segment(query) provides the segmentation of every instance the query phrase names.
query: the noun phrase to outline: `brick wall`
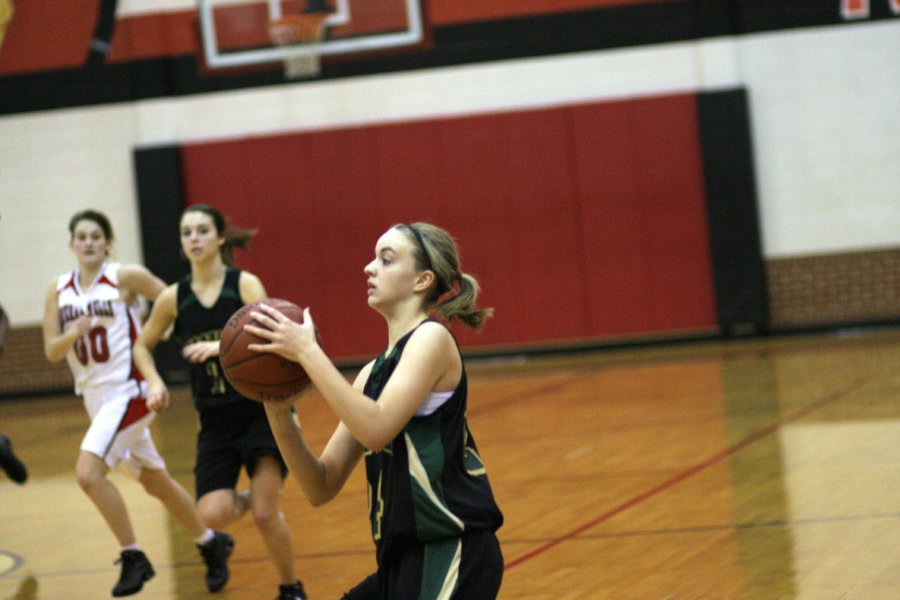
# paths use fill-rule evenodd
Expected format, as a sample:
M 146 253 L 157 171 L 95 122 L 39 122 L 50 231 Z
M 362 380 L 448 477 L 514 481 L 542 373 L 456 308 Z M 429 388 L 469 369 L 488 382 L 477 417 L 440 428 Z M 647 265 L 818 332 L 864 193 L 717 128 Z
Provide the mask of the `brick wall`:
M 11 328 L 8 333 L 0 360 L 0 396 L 30 395 L 37 393 L 52 393 L 72 390 L 73 384 L 71 373 L 65 361 L 53 365 L 44 357 L 42 333 L 40 326 Z
M 770 312 L 770 324 L 773 329 L 835 325 L 900 320 L 900 248 L 869 251 L 788 258 L 766 261 Z

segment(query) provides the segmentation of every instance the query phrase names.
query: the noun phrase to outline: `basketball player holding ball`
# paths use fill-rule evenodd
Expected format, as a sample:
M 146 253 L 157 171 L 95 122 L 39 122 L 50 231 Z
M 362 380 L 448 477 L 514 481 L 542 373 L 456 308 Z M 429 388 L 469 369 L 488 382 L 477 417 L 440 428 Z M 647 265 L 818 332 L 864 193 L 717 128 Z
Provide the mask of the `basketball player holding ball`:
M 280 508 L 280 494 L 286 470 L 261 404 L 241 396 L 224 377 L 218 358 L 221 331 L 233 313 L 244 305 L 266 298 L 266 292 L 258 276 L 234 267 L 233 247 L 245 248 L 255 231 L 228 225 L 223 215 L 215 207 L 200 204 L 187 207 L 180 218 L 180 237 L 183 254 L 190 263 L 191 273 L 178 282 L 167 287 L 156 300 L 147 322 L 134 347 L 135 361 L 149 383 L 147 402 L 152 411 L 164 410 L 169 404 L 169 392 L 155 366 L 152 351 L 170 327 L 174 326 L 172 336 L 183 347 L 182 354 L 191 365 L 192 397 L 200 419 L 195 470 L 197 499 L 200 516 L 208 526 L 221 529 L 251 511 L 280 578 L 278 600 L 307 600 L 302 584 L 296 577 L 292 536 Z M 249 494 L 236 489 L 241 467 L 246 469 L 251 481 Z M 207 581 L 210 592 L 222 589 L 225 580 Z M 228 554 L 234 539 L 228 539 Z
M 368 283 L 368 304 L 385 318 L 387 326 L 386 351 L 364 367 L 351 386 L 320 348 L 308 308 L 300 325 L 271 306 L 261 305 L 252 313 L 259 325 L 246 324 L 245 329 L 269 342 L 249 345 L 249 349 L 275 353 L 301 364 L 340 421 L 320 457 L 312 453 L 292 415 L 290 402 L 268 402 L 264 404 L 275 435 L 291 473 L 313 505 L 322 505 L 337 495 L 360 460 L 365 459 L 371 523 L 378 570 L 343 596 L 345 600 L 470 599 L 487 600 L 497 597 L 503 575 L 503 560 L 496 533 L 503 520 L 466 419 L 467 381 L 460 350 L 445 323 L 453 319 L 472 329 L 480 329 L 492 311 L 476 307 L 478 284 L 471 275 L 461 272 L 456 244 L 445 230 L 426 223 L 393 226 L 377 240 L 374 260 L 364 268 Z
M 147 493 L 157 498 L 195 539 L 207 564 L 207 578 L 227 571 L 227 557 L 215 551 L 218 541 L 226 534 L 212 531 L 202 523 L 190 495 L 169 473 L 153 442 L 148 427 L 154 415 L 146 406 L 146 385 L 134 367 L 131 356 L 132 343 L 140 328 L 140 317 L 136 302 L 140 295 L 153 301 L 164 288 L 165 283 L 141 265 L 123 265 L 108 260 L 113 241 L 113 230 L 108 218 L 98 211 L 86 210 L 75 214 L 69 221 L 70 247 L 77 260 L 77 268 L 51 280 L 45 298 L 43 328 L 44 353 L 52 363 L 67 359 L 75 382 L 75 391 L 83 400 L 91 422 L 81 444 L 75 470 L 78 483 L 100 512 L 120 545 L 121 576 L 111 592 L 114 597 L 136 594 L 155 573 L 150 562 L 138 543 L 122 496 L 107 476 L 112 469 L 119 467 L 142 484 Z

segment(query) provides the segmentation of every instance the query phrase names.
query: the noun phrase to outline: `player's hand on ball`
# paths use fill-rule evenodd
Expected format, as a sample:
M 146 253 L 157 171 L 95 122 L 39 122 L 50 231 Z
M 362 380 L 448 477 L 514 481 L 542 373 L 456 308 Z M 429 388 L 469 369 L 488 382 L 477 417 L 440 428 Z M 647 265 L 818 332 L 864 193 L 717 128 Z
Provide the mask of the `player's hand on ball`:
M 244 306 L 234 313 L 223 328 L 219 343 L 219 360 L 226 378 L 240 394 L 250 399 L 262 402 L 290 402 L 310 384 L 310 378 L 300 363 L 297 353 L 298 345 L 294 343 L 299 337 L 298 332 L 302 330 L 290 326 L 302 322 L 303 310 L 291 301 L 274 298 L 267 298 Z
M 269 341 L 267 344 L 251 344 L 247 347 L 251 350 L 276 353 L 292 361 L 299 362 L 302 355 L 316 344 L 315 333 L 315 328 L 311 318 L 309 308 L 303 309 L 303 323 L 297 323 L 276 309 L 265 304 L 261 304 L 250 314 L 260 326 L 249 324 L 244 328 L 251 333 Z

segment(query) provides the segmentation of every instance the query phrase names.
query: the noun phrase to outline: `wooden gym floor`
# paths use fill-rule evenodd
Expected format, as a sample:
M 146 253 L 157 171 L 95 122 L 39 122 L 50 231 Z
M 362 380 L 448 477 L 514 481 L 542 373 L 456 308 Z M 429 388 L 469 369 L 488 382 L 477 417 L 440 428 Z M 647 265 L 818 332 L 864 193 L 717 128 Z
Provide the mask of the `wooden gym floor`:
M 900 583 L 900 329 L 821 335 L 682 344 L 542 358 L 511 358 L 471 363 L 470 421 L 507 521 L 500 534 L 507 565 L 501 599 L 894 599 Z M 0 426 L 30 470 L 28 484 L 19 487 L 0 474 L 0 598 L 10 600 L 107 598 L 118 574 L 115 540 L 73 479 L 73 464 L 87 420 L 79 401 L 70 396 L 0 403 Z M 298 570 L 313 600 L 333 599 L 374 569 L 373 554 L 367 531 L 365 485 L 360 471 L 336 500 L 317 510 L 308 505 L 291 479 L 284 491 L 284 509 L 295 536 Z M 206 598 L 201 562 L 189 538 L 136 483 L 114 475 L 128 503 L 138 536 L 158 572 L 138 597 L 160 600 Z M 249 515 L 229 529 L 237 538 L 231 583 L 217 597 L 223 600 L 265 600 L 275 595 L 276 578 Z M 191 491 L 196 418 L 185 389 L 177 389 L 175 406 L 153 423 L 154 435 L 175 476 Z M 298 407 L 306 433 L 318 450 L 336 423 L 319 396 L 310 391 Z

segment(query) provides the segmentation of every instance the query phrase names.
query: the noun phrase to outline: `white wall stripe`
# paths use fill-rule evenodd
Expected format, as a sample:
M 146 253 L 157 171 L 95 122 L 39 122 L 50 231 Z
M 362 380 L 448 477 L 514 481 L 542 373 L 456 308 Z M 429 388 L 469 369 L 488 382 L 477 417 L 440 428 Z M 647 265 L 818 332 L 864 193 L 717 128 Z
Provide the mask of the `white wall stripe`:
M 138 144 L 142 146 L 227 139 L 272 133 L 347 127 L 505 111 L 533 109 L 588 102 L 694 91 L 707 88 L 733 87 L 740 84 L 735 74 L 733 41 L 712 40 L 612 51 L 603 51 L 428 70 L 246 90 L 178 99 L 161 99 L 139 103 L 140 127 Z

